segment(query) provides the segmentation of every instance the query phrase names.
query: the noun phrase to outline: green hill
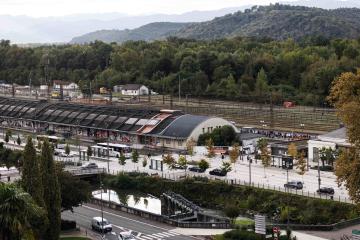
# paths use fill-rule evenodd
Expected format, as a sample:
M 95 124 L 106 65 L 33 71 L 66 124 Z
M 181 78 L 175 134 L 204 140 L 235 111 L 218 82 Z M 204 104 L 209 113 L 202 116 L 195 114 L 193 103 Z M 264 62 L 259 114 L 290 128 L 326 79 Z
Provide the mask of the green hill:
M 103 30 L 87 34 L 73 39 L 70 43 L 81 43 L 92 42 L 96 40 L 101 40 L 105 42 L 122 42 L 130 40 L 143 40 L 147 41 L 163 39 L 169 36 L 173 36 L 184 38 L 207 40 L 240 36 L 251 37 L 270 38 L 280 40 L 290 38 L 298 40 L 308 36 L 322 36 L 328 38 L 350 38 L 352 39 L 360 37 L 360 9 L 356 8 L 341 8 L 332 10 L 276 4 L 275 5 L 254 7 L 253 8 L 216 18 L 210 21 L 195 23 L 179 23 L 161 22 L 148 24 L 133 30 Z
M 189 23 L 181 23 L 159 22 L 151 23 L 135 29 L 131 30 L 128 29 L 124 30 L 102 30 L 86 34 L 72 39 L 71 43 L 86 43 L 93 42 L 96 40 L 100 40 L 108 43 L 113 42 L 117 42 L 119 43 L 131 40 L 137 41 L 138 40 L 150 41 L 153 40 L 163 39 L 173 34 L 183 28 L 189 25 Z
M 276 5 L 254 7 L 243 12 L 238 12 L 217 18 L 211 21 L 192 24 L 178 31 L 175 36 L 186 38 L 203 39 L 215 39 L 227 37 L 241 36 L 254 37 L 263 37 L 275 39 L 285 39 L 289 38 L 300 39 L 306 36 L 310 36 L 319 35 L 330 38 L 356 38 L 360 37 L 360 9 L 354 8 L 347 8 L 331 10 L 326 10 L 318 8 L 313 8 L 275 4 Z

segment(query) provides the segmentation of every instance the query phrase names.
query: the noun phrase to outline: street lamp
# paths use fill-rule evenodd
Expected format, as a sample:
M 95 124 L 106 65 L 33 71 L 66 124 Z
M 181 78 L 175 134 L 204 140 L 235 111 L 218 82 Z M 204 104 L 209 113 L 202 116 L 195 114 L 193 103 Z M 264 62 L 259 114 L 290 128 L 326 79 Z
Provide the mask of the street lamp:
M 102 218 L 101 225 L 101 232 L 103 238 L 104 232 L 104 228 L 103 213 L 103 200 L 102 196 L 103 190 L 103 185 L 101 179 L 100 180 L 100 184 L 101 200 L 101 220 Z
M 251 180 L 252 182 L 251 177 L 251 168 L 252 160 L 250 156 L 248 154 L 247 159 L 249 163 L 249 183 L 250 187 L 252 183 Z

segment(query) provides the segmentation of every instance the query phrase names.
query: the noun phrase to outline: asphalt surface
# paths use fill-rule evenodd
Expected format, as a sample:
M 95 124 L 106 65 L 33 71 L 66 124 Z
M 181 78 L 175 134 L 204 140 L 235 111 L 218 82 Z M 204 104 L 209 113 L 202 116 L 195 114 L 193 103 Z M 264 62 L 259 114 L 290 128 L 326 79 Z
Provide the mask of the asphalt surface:
M 106 208 L 103 208 L 103 215 L 106 220 L 113 225 L 113 232 L 105 235 L 105 239 L 111 240 L 113 239 L 117 239 L 115 234 L 122 232 L 126 232 L 131 231 L 137 240 L 158 240 L 162 239 L 181 240 L 199 240 L 203 238 L 182 235 L 176 232 L 174 232 L 175 228 L 171 226 L 156 222 L 147 220 L 136 216 Z M 93 235 L 94 231 L 91 228 L 91 219 L 94 217 L 101 216 L 101 211 L 99 207 L 95 205 L 89 204 L 83 205 L 85 206 L 75 208 L 73 213 L 69 211 L 62 213 L 62 218 L 69 220 L 75 220 L 78 226 L 86 229 Z M 101 236 L 98 234 L 99 238 Z

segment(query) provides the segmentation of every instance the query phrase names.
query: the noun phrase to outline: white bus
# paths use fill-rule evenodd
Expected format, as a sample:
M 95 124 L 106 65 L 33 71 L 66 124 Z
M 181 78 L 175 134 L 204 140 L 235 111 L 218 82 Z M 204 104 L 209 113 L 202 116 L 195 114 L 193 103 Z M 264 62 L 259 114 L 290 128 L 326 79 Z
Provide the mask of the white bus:
M 66 140 L 62 137 L 53 136 L 45 135 L 39 135 L 35 138 L 37 138 L 37 141 L 43 142 L 43 141 L 47 140 L 50 142 L 48 143 L 58 144 L 63 142 Z
M 96 145 L 92 146 L 91 145 L 92 153 L 93 153 L 92 156 L 97 157 L 106 158 L 108 155 L 108 151 L 109 153 L 109 157 L 115 157 L 119 158 L 120 156 L 120 152 L 114 151 L 113 149 Z
M 124 154 L 132 152 L 131 151 L 131 147 L 127 146 L 129 145 L 122 144 L 106 143 L 97 143 L 97 146 L 105 147 L 106 148 L 108 147 L 114 151 L 119 152 L 123 152 Z

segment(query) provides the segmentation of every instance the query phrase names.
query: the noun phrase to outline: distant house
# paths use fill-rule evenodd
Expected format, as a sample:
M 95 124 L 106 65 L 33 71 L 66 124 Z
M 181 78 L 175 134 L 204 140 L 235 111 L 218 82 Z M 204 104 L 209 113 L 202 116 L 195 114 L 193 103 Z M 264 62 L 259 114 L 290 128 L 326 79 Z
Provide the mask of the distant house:
M 66 81 L 58 80 L 54 80 L 53 83 L 53 90 L 60 90 L 60 89 L 62 85 L 63 90 L 71 90 L 75 91 L 79 89 L 79 86 L 75 83 Z
M 113 92 L 116 93 L 121 93 L 122 89 L 123 89 L 124 85 L 115 85 L 113 88 Z
M 129 84 L 122 86 L 122 87 L 121 91 L 122 95 L 128 95 L 132 96 L 145 95 L 149 95 L 149 89 L 145 86 L 141 84 Z

